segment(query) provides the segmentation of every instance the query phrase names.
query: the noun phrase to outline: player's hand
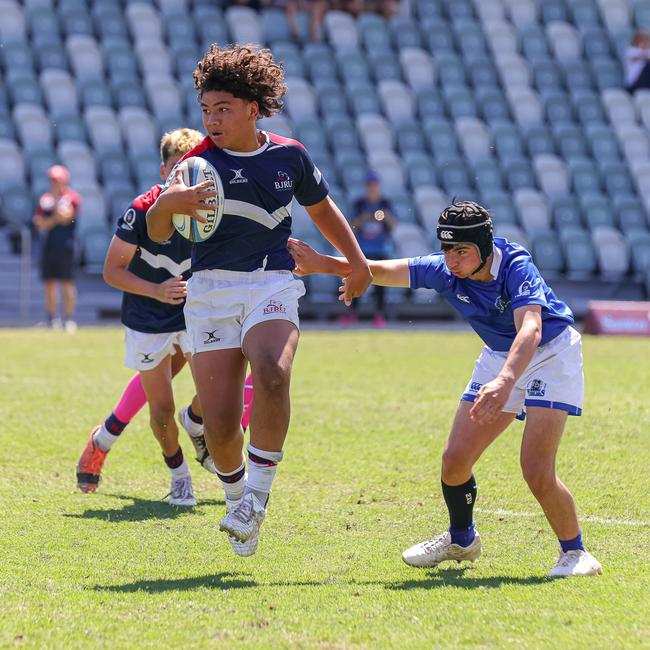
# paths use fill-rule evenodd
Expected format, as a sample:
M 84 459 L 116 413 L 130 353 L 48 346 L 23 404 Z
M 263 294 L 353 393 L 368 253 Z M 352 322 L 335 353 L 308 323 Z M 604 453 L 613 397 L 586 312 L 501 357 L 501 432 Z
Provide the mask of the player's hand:
M 510 395 L 513 384 L 502 377 L 498 377 L 493 380 L 483 385 L 479 390 L 476 398 L 470 410 L 470 418 L 476 421 L 480 424 L 487 424 L 493 421 L 503 409 Z
M 372 282 L 373 277 L 369 267 L 365 266 L 354 270 L 347 276 L 343 279 L 342 284 L 339 288 L 340 293 L 339 300 L 344 302 L 346 306 L 351 306 L 353 299 L 361 296 Z
M 167 209 L 174 213 L 186 214 L 204 224 L 208 221 L 198 213 L 198 210 L 206 209 L 206 200 L 216 197 L 215 191 L 211 188 L 212 182 L 207 180 L 192 186 L 186 185 L 183 179 L 181 167 L 177 168 L 171 181 L 164 193 L 164 200 Z
M 287 245 L 287 249 L 292 256 L 297 266 L 292 273 L 300 277 L 311 274 L 322 272 L 320 261 L 323 256 L 309 245 L 302 241 L 294 238 L 289 238 Z
M 181 304 L 187 296 L 187 283 L 181 275 L 177 277 L 173 277 L 158 285 L 158 290 L 156 299 L 162 302 L 170 304 Z

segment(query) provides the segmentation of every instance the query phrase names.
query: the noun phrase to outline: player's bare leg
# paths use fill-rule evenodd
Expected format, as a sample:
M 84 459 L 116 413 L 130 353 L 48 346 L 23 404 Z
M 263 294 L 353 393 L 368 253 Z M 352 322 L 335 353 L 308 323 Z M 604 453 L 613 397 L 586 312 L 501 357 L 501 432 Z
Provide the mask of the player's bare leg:
M 562 547 L 562 553 L 557 565 L 551 574 L 555 576 L 578 575 L 592 575 L 601 572 L 600 564 L 584 549 L 574 498 L 567 487 L 556 474 L 556 456 L 568 414 L 561 410 L 538 407 L 528 407 L 526 424 L 523 436 L 520 458 L 523 475 L 531 491 L 541 506 Z
M 514 418 L 514 414 L 502 412 L 490 424 L 480 424 L 470 418 L 471 402 L 461 401 L 442 457 L 442 491 L 450 514 L 450 530 L 435 538 L 418 544 L 406 550 L 401 557 L 410 566 L 433 568 L 443 561 L 454 560 L 459 561 L 466 560 L 473 561 L 481 555 L 481 540 L 474 528 L 472 513 L 476 497 L 476 485 L 472 472 L 473 466 L 485 450 L 510 424 Z
M 57 310 L 57 282 L 53 280 L 44 280 L 44 298 L 48 321 L 48 324 L 53 327 L 60 326 L 60 322 L 56 314 Z
M 170 492 L 170 505 L 195 505 L 196 501 L 193 495 L 191 479 L 188 467 L 178 440 L 178 428 L 174 419 L 175 409 L 172 387 L 172 358 L 171 354 L 152 370 L 141 371 L 142 384 L 149 404 L 151 428 L 162 449 L 165 462 L 170 470 L 172 477 Z
M 64 324 L 67 332 L 72 333 L 76 331 L 77 326 L 74 320 L 74 314 L 76 303 L 76 288 L 74 282 L 70 280 L 66 280 L 61 282 L 63 298 L 64 316 Z
M 232 509 L 220 523 L 220 528 L 243 544 L 250 540 L 257 546 L 257 537 L 266 512 L 266 507 L 278 464 L 284 455 L 282 450 L 288 429 L 290 413 L 289 391 L 292 365 L 299 338 L 299 331 L 291 321 L 274 320 L 259 323 L 250 329 L 244 338 L 243 351 L 250 363 L 255 389 L 255 397 L 251 417 L 251 441 L 248 447 L 248 480 L 242 501 L 236 508 Z

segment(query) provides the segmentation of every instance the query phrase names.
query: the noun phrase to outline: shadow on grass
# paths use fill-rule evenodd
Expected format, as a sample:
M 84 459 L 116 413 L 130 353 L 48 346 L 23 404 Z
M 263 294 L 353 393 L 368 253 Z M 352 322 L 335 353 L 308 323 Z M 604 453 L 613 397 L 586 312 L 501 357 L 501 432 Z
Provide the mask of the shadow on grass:
M 196 507 L 182 507 L 170 506 L 168 502 L 160 500 L 142 499 L 123 495 L 103 494 L 102 496 L 130 502 L 122 508 L 94 509 L 88 509 L 79 514 L 64 513 L 64 517 L 84 519 L 98 519 L 103 521 L 124 522 L 135 522 L 156 519 L 164 520 L 169 519 L 174 519 L 184 514 L 195 511 L 202 506 L 224 505 L 224 501 L 215 499 L 199 499 Z
M 321 587 L 333 584 L 329 581 L 290 581 L 258 582 L 248 578 L 248 574 L 239 574 L 226 572 L 190 578 L 176 579 L 143 580 L 121 585 L 94 585 L 93 590 L 126 593 L 140 592 L 157 593 L 173 591 L 185 591 L 203 588 L 223 590 L 248 588 L 261 586 L 280 587 Z M 456 587 L 461 589 L 498 588 L 504 585 L 513 585 L 530 586 L 548 583 L 550 579 L 542 576 L 516 577 L 511 576 L 469 577 L 464 575 L 464 569 L 441 570 L 435 574 L 427 573 L 425 578 L 395 582 L 387 581 L 359 581 L 353 580 L 342 582 L 338 586 L 346 585 L 350 587 L 381 586 L 388 590 L 394 591 Z
M 203 588 L 215 589 L 225 591 L 232 589 L 238 589 L 256 587 L 258 583 L 248 578 L 246 574 L 224 572 L 202 576 L 192 578 L 149 580 L 142 580 L 122 585 L 96 585 L 92 588 L 97 591 L 120 593 L 133 593 L 137 592 L 160 593 L 174 591 L 185 591 Z
M 530 586 L 549 583 L 550 579 L 545 576 L 533 576 L 521 577 L 497 575 L 482 577 L 465 576 L 465 568 L 441 570 L 434 572 L 427 572 L 425 578 L 402 581 L 384 585 L 390 590 L 402 590 L 433 589 L 443 587 L 455 587 L 463 589 L 492 588 L 498 588 L 505 585 L 511 585 Z

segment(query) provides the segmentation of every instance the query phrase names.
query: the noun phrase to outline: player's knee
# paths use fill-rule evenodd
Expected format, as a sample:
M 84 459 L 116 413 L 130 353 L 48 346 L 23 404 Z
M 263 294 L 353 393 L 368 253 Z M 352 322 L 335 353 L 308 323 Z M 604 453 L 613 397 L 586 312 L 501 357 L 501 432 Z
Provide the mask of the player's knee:
M 556 478 L 554 469 L 546 464 L 535 460 L 530 460 L 522 459 L 521 465 L 523 476 L 529 488 L 534 495 L 542 495 L 546 494 L 555 487 L 556 482 Z
M 222 411 L 210 413 L 204 413 L 203 417 L 206 437 L 215 445 L 220 446 L 229 444 L 235 436 L 239 434 L 240 426 L 241 413 L 230 410 Z
M 157 425 L 159 427 L 163 427 L 168 425 L 170 421 L 173 421 L 175 408 L 173 402 L 162 401 L 160 402 L 150 402 L 150 418 L 153 424 Z
M 442 461 L 442 480 L 448 484 L 455 484 L 460 480 L 466 479 L 468 471 L 471 473 L 471 465 L 468 467 L 466 451 L 455 445 L 449 445 L 443 450 Z
M 286 367 L 280 362 L 273 360 L 264 360 L 257 366 L 254 376 L 254 384 L 256 390 L 263 390 L 268 392 L 279 393 L 288 389 L 290 380 L 290 367 Z

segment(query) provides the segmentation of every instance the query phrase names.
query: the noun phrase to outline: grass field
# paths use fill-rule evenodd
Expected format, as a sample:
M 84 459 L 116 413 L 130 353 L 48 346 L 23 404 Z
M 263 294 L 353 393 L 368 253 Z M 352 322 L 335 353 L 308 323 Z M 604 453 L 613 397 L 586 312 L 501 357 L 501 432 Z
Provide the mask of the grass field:
M 477 338 L 465 333 L 393 332 L 304 332 L 294 372 L 292 425 L 257 555 L 249 559 L 236 558 L 216 525 L 224 507 L 217 483 L 194 462 L 192 468 L 199 506 L 186 512 L 159 501 L 168 489 L 168 474 L 143 413 L 139 414 L 108 457 L 100 492 L 90 496 L 75 490 L 74 466 L 90 427 L 110 412 L 130 372 L 122 367 L 122 332 L 117 329 L 86 329 L 74 336 L 37 330 L 1 330 L 0 577 L 0 646 L 43 648 L 581 648 L 650 648 L 650 399 L 650 340 L 586 338 L 585 345 L 587 396 L 583 418 L 571 418 L 559 457 L 560 472 L 578 500 L 587 545 L 605 568 L 601 578 L 549 581 L 544 577 L 556 559 L 557 543 L 520 475 L 518 457 L 521 424 L 516 424 L 489 449 L 475 471 L 479 484 L 476 518 L 484 541 L 484 556 L 474 565 L 431 571 L 408 568 L 399 558 L 403 549 L 447 528 L 446 510 L 439 492 L 439 457 L 451 418 L 480 346 Z M 186 370 L 177 380 L 177 405 L 185 404 L 193 392 Z

